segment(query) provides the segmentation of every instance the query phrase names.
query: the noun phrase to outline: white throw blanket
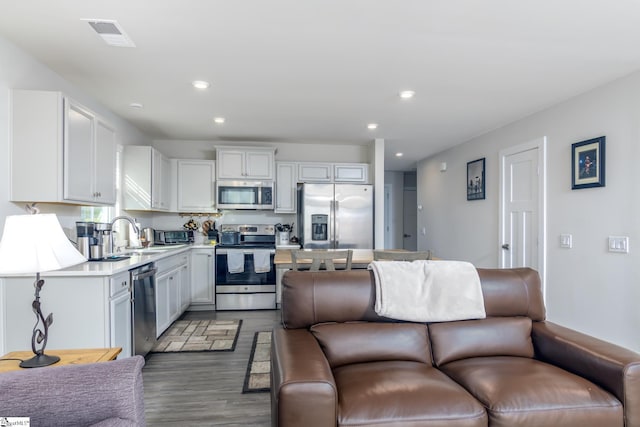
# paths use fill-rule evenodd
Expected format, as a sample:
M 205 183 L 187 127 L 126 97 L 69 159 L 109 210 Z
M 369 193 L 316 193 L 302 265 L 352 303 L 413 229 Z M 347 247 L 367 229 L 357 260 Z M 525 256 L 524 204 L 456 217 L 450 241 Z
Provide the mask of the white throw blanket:
M 229 249 L 231 250 L 227 250 L 227 262 L 228 272 L 233 274 L 234 273 L 244 273 L 244 250 L 233 250 Z
M 437 322 L 485 318 L 484 303 L 480 281 L 476 268 L 470 263 L 458 261 L 427 261 L 422 260 L 413 262 L 397 261 L 372 261 L 368 268 L 374 272 L 376 289 L 375 311 L 379 315 L 394 319 L 419 322 Z
M 271 254 L 270 250 L 254 250 L 253 253 L 254 267 L 255 273 L 266 273 L 271 271 L 271 262 L 270 258 Z

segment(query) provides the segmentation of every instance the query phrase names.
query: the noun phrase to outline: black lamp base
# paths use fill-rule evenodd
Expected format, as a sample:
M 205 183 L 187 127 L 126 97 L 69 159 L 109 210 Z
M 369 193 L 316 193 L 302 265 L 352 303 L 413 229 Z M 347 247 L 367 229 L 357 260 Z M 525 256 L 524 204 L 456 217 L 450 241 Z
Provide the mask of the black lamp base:
M 60 357 L 56 356 L 49 355 L 43 354 L 36 354 L 33 358 L 23 361 L 19 365 L 20 367 L 25 368 L 32 368 L 43 367 L 51 365 L 56 363 L 60 361 Z

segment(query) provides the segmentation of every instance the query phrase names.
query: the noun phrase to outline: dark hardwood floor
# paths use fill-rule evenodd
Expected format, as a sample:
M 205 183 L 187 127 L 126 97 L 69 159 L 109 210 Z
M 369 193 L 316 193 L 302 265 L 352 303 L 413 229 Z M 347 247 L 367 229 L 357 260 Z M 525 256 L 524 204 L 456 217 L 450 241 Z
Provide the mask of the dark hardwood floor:
M 255 332 L 269 330 L 275 325 L 280 323 L 280 310 L 257 310 L 253 311 L 185 312 L 184 319 L 239 319 L 243 320 L 235 351 L 231 352 L 153 353 L 148 356 L 143 372 L 146 420 L 149 426 L 270 426 L 270 400 L 269 393 L 252 393 L 242 394 L 243 383 Z

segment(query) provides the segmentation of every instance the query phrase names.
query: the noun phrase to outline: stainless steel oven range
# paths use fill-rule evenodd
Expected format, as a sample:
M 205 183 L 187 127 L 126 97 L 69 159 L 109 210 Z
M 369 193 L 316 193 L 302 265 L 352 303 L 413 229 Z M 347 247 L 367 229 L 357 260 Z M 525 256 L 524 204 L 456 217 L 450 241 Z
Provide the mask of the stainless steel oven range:
M 221 238 L 220 244 L 216 246 L 215 280 L 216 310 L 239 310 L 276 309 L 276 273 L 274 265 L 275 247 L 275 227 L 271 225 L 245 225 L 225 224 L 220 227 Z

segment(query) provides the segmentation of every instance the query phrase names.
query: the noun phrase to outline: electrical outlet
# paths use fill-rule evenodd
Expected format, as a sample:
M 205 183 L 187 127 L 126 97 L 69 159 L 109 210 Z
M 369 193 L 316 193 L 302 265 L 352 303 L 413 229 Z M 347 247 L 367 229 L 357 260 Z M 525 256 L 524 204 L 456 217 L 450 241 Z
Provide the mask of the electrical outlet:
M 570 234 L 561 234 L 560 237 L 560 247 L 563 248 L 571 249 L 572 247 L 572 235 Z
M 629 236 L 608 236 L 608 248 L 609 252 L 624 253 L 629 253 Z

